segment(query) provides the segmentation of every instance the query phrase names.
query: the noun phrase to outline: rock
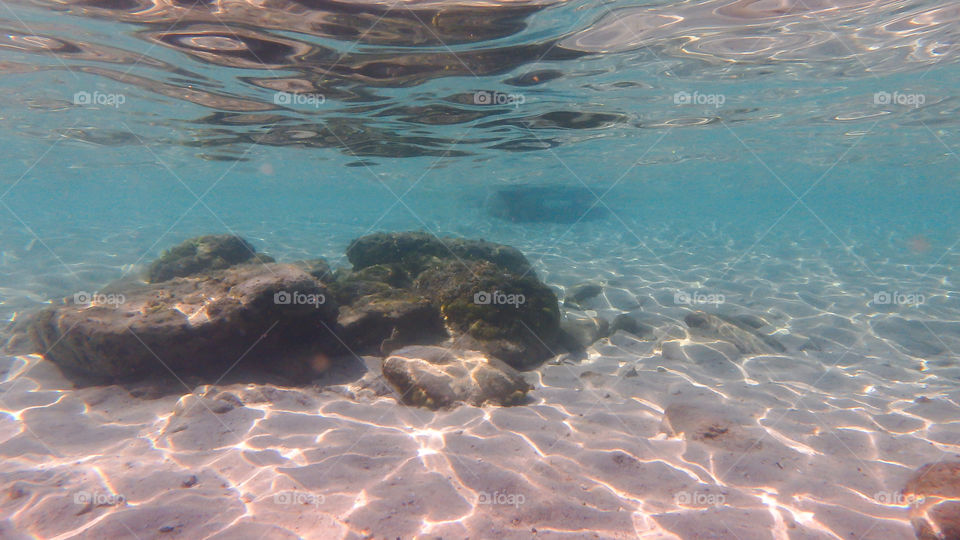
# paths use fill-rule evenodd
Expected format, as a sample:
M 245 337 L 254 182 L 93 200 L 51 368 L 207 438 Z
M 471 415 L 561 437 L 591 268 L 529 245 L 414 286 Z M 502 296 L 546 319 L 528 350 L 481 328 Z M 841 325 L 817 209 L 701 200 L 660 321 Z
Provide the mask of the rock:
M 960 540 L 960 461 L 945 461 L 925 465 L 917 470 L 907 482 L 902 494 L 905 501 L 909 502 L 911 520 L 919 540 Z
M 322 259 L 311 259 L 313 260 L 299 261 L 291 264 L 293 264 L 323 283 L 331 283 L 334 279 L 334 275 L 328 263 Z
M 393 350 L 409 344 L 437 343 L 448 337 L 439 311 L 428 299 L 400 291 L 395 293 L 389 292 L 371 294 L 362 297 L 348 305 L 341 307 L 338 319 L 344 340 L 357 354 L 371 353 L 388 354 Z
M 518 276 L 499 266 L 487 261 L 450 261 L 421 273 L 413 286 L 423 295 L 429 298 L 438 306 L 448 329 L 455 336 L 467 333 L 485 351 L 520 369 L 531 367 L 556 354 L 552 348 L 558 344 L 560 316 L 557 298 L 553 291 L 532 275 Z
M 237 266 L 204 275 L 180 278 L 130 289 L 110 298 L 116 302 L 108 304 L 76 304 L 72 298 L 38 313 L 28 329 L 35 350 L 67 371 L 91 375 L 124 379 L 151 374 L 206 374 L 219 372 L 241 360 L 247 365 L 285 369 L 292 366 L 274 365 L 277 358 L 289 359 L 296 351 L 337 350 L 336 341 L 328 330 L 336 327 L 337 307 L 321 283 L 296 266 L 272 263 Z
M 631 334 L 641 339 L 646 339 L 654 337 L 654 328 L 637 320 L 637 319 L 629 314 L 624 313 L 617 316 L 610 325 L 609 333 L 611 334 L 621 330 Z
M 603 286 L 595 283 L 585 283 L 572 287 L 565 296 L 564 305 L 580 307 L 581 303 L 597 296 L 603 292 Z
M 330 289 L 336 301 L 341 304 L 349 304 L 364 296 L 381 293 L 399 293 L 401 288 L 409 288 L 412 283 L 411 276 L 397 264 L 378 264 L 353 271 L 338 271 L 335 276 L 335 280 L 330 284 Z
M 521 402 L 531 387 L 516 370 L 498 359 L 486 356 L 481 352 L 465 350 L 453 350 L 436 346 L 413 346 L 398 350 L 383 363 L 383 376 L 397 389 L 405 403 L 435 409 L 450 407 L 461 402 L 476 406 L 487 404 L 512 405 Z
M 156 283 L 179 277 L 184 277 L 226 268 L 243 263 L 255 258 L 263 262 L 273 262 L 272 258 L 256 254 L 252 245 L 241 237 L 230 235 L 208 235 L 190 239 L 166 251 L 147 268 L 147 282 Z
M 574 340 L 579 349 L 587 348 L 596 341 L 605 337 L 609 334 L 609 323 L 604 319 L 596 317 L 590 317 L 578 316 L 572 313 L 568 313 L 560 322 L 560 328 L 568 336 Z
M 346 250 L 353 267 L 352 271 L 338 273 L 330 288 L 336 300 L 343 305 L 340 321 L 349 334 L 347 341 L 366 351 L 378 350 L 385 354 L 399 346 L 435 344 L 450 336 L 460 339 L 462 346 L 483 350 L 518 368 L 530 367 L 555 354 L 552 349 L 559 344 L 559 314 L 556 295 L 538 280 L 526 258 L 514 248 L 481 240 L 441 238 L 421 232 L 371 234 L 354 240 Z M 437 320 L 442 321 L 444 331 L 440 331 Z
M 590 190 L 582 187 L 558 185 L 516 185 L 497 189 L 487 201 L 487 210 L 493 216 L 516 223 L 535 222 L 565 223 L 570 224 L 605 217 L 609 212 Z
M 510 271 L 521 275 L 532 272 L 529 262 L 520 251 L 512 247 L 479 240 L 448 238 L 440 238 L 424 232 L 401 232 L 397 233 L 376 233 L 353 240 L 347 249 L 346 254 L 354 269 L 359 270 L 370 266 L 397 264 L 411 276 L 415 277 L 432 265 L 447 259 L 471 261 L 485 260 L 501 266 Z
M 786 350 L 784 346 L 771 337 L 758 332 L 753 328 L 733 319 L 724 318 L 701 311 L 688 313 L 684 320 L 694 335 L 730 342 L 743 354 L 768 354 L 781 353 Z

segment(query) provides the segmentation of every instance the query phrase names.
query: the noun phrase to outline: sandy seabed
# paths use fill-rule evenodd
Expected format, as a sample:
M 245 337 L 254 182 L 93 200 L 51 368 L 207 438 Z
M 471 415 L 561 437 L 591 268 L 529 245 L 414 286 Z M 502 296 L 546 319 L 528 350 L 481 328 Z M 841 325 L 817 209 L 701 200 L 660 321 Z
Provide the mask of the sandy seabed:
M 910 475 L 923 464 L 960 457 L 960 366 L 953 351 L 960 350 L 960 305 L 945 270 L 878 265 L 867 270 L 822 248 L 787 246 L 778 254 L 719 248 L 709 237 L 600 244 L 574 235 L 538 253 L 538 237 L 509 242 L 529 255 L 542 279 L 560 292 L 585 279 L 605 283 L 604 293 L 583 305 L 582 315 L 608 318 L 628 311 L 655 331 L 644 339 L 620 331 L 594 344 L 582 362 L 559 356 L 525 375 L 535 387 L 525 405 L 507 408 L 466 406 L 438 412 L 398 405 L 393 396 L 352 385 L 348 369 L 333 369 L 308 386 L 292 388 L 268 382 L 222 382 L 213 387 L 189 380 L 79 389 L 39 355 L 0 359 L 0 538 L 103 539 L 470 538 L 913 539 L 909 502 L 899 494 Z M 751 316 L 787 349 L 782 355 L 744 355 L 729 343 L 690 336 L 682 318 L 692 310 Z M 883 292 L 923 294 L 923 305 L 876 303 Z M 709 255 L 697 245 L 709 241 Z

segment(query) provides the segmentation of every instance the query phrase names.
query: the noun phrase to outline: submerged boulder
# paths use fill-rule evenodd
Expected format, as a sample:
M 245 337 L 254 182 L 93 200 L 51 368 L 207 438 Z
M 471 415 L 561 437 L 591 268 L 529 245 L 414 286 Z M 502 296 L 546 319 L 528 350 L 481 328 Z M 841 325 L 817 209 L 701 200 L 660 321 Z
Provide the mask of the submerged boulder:
M 591 191 L 584 187 L 557 185 L 517 185 L 497 189 L 487 201 L 487 210 L 491 215 L 508 221 L 521 223 L 528 222 L 572 223 L 605 217 L 608 213 L 605 207 Z
M 442 238 L 423 232 L 400 232 L 398 233 L 376 233 L 353 240 L 347 248 L 346 254 L 354 269 L 359 270 L 376 265 L 396 265 L 404 270 L 412 279 L 432 265 L 447 259 L 471 261 L 486 260 L 517 274 L 524 274 L 532 271 L 528 260 L 520 251 L 509 246 L 478 240 L 451 238 Z
M 454 350 L 437 346 L 412 346 L 398 350 L 385 360 L 382 369 L 384 377 L 397 389 L 405 403 L 432 409 L 447 408 L 459 403 L 481 406 L 485 404 L 512 405 L 520 403 L 532 387 L 527 383 L 519 372 L 498 359 L 489 357 L 478 351 Z
M 556 354 L 554 349 L 560 333 L 560 314 L 556 294 L 534 276 L 513 274 L 504 268 L 487 261 L 450 261 L 419 274 L 414 287 L 437 306 L 447 326 L 454 335 L 468 335 L 485 351 L 520 369 L 531 367 Z
M 398 292 L 411 285 L 412 281 L 408 273 L 395 264 L 378 264 L 351 271 L 338 271 L 335 276 L 335 280 L 330 284 L 330 290 L 339 304 L 349 304 L 367 295 Z
M 634 316 L 628 313 L 624 313 L 616 316 L 610 325 L 610 335 L 621 330 L 633 335 L 639 339 L 649 339 L 653 337 L 655 331 L 653 327 L 640 321 Z
M 561 329 L 575 345 L 567 345 L 567 349 L 575 347 L 579 350 L 587 348 L 594 343 L 610 334 L 610 325 L 605 319 L 597 317 L 590 317 L 572 312 L 568 312 L 561 321 L 560 325 Z
M 582 303 L 600 295 L 603 291 L 603 285 L 597 283 L 590 282 L 580 284 L 571 288 L 565 296 L 564 305 L 580 308 Z
M 338 319 L 344 341 L 357 353 L 389 354 L 393 350 L 406 345 L 440 342 L 448 337 L 438 309 L 427 299 L 399 291 L 366 295 L 341 308 Z
M 960 461 L 944 461 L 925 465 L 916 471 L 906 484 L 902 493 L 904 501 L 910 504 L 911 520 L 919 540 L 955 540 L 960 538 Z
M 336 327 L 337 308 L 321 282 L 294 265 L 270 263 L 241 265 L 199 276 L 184 277 L 91 298 L 91 302 L 80 303 L 74 298 L 40 312 L 30 321 L 29 334 L 34 349 L 67 371 L 122 379 L 154 373 L 203 374 L 220 371 L 240 361 L 285 370 L 285 366 L 273 365 L 280 359 L 290 360 L 290 355 L 300 350 L 334 351 L 337 343 L 330 330 Z
M 272 257 L 257 255 L 253 246 L 242 238 L 232 235 L 207 235 L 189 239 L 165 252 L 147 268 L 147 282 L 156 283 L 179 277 L 184 277 L 226 268 L 249 261 L 254 258 L 264 262 L 273 262 Z
M 699 311 L 686 314 L 684 321 L 694 335 L 728 342 L 732 344 L 743 354 L 770 354 L 781 353 L 786 350 L 784 346 L 773 338 L 760 332 L 756 329 L 735 319 L 723 317 Z
M 442 238 L 420 232 L 371 234 L 354 240 L 346 251 L 354 270 L 339 274 L 331 289 L 337 301 L 343 304 L 340 320 L 350 339 L 366 350 L 378 347 L 383 354 L 400 345 L 428 345 L 438 343 L 449 336 L 464 340 L 465 346 L 485 351 L 520 369 L 534 366 L 552 355 L 560 340 L 558 301 L 553 291 L 539 281 L 524 255 L 514 248 L 481 240 Z M 440 320 L 445 330 L 438 333 L 435 322 Z

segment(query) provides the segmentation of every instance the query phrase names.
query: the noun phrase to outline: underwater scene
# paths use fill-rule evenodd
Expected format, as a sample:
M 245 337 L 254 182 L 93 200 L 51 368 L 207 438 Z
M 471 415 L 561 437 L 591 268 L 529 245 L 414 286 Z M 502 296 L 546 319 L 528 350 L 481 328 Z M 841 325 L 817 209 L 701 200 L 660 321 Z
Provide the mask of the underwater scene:
M 907 0 L 8 0 L 0 3 L 0 138 L 6 161 L 0 176 L 0 539 L 264 540 L 329 539 L 960 540 L 960 11 L 960 3 Z

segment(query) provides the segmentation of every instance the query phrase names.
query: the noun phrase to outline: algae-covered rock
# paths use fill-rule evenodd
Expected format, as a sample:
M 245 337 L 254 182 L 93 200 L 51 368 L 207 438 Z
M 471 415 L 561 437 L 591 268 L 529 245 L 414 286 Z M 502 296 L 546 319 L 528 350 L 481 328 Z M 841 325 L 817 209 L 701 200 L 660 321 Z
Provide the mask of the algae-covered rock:
M 352 241 L 345 253 L 356 271 L 370 266 L 395 264 L 407 271 L 410 276 L 414 277 L 431 266 L 447 259 L 470 261 L 487 260 L 517 274 L 526 274 L 532 271 L 529 262 L 520 251 L 512 247 L 481 240 L 450 238 L 442 238 L 423 232 L 401 232 L 397 233 L 378 233 L 365 236 Z
M 147 282 L 156 283 L 179 277 L 184 277 L 210 271 L 224 269 L 256 258 L 263 262 L 274 262 L 271 257 L 256 254 L 254 247 L 247 241 L 237 236 L 229 235 L 207 235 L 189 239 L 165 252 L 148 267 Z
M 34 350 L 70 372 L 123 379 L 150 374 L 206 374 L 219 372 L 237 362 L 292 371 L 272 363 L 291 360 L 291 353 L 310 350 L 334 352 L 338 343 L 328 329 L 336 328 L 337 307 L 320 281 L 293 265 L 270 263 L 239 265 L 224 270 L 136 287 L 90 298 L 90 302 L 80 303 L 74 298 L 40 312 L 30 322 L 29 333 Z
M 449 261 L 421 273 L 414 285 L 419 292 L 433 301 L 439 308 L 447 327 L 456 334 L 466 334 L 473 338 L 483 350 L 520 369 L 532 366 L 557 353 L 553 350 L 559 333 L 560 316 L 557 298 L 553 291 L 532 275 L 517 275 L 489 261 Z
M 366 295 L 395 292 L 411 286 L 412 280 L 408 273 L 396 264 L 378 264 L 353 271 L 341 270 L 335 273 L 335 279 L 330 285 L 330 290 L 339 304 L 349 304 Z
M 330 283 L 334 278 L 334 273 L 327 262 L 322 259 L 310 259 L 312 260 L 299 261 L 292 264 L 324 283 Z M 265 259 L 262 255 L 260 258 Z
M 397 389 L 405 403 L 435 409 L 451 407 L 458 403 L 480 406 L 485 404 L 512 405 L 520 403 L 532 388 L 517 371 L 498 359 L 489 357 L 480 352 L 465 350 L 453 350 L 436 346 L 411 346 L 396 351 L 384 362 L 382 370 L 384 377 Z
M 438 309 L 427 299 L 399 291 L 366 295 L 341 308 L 338 319 L 344 341 L 357 353 L 371 353 L 388 354 L 393 350 L 406 345 L 432 343 L 440 342 L 448 337 Z

